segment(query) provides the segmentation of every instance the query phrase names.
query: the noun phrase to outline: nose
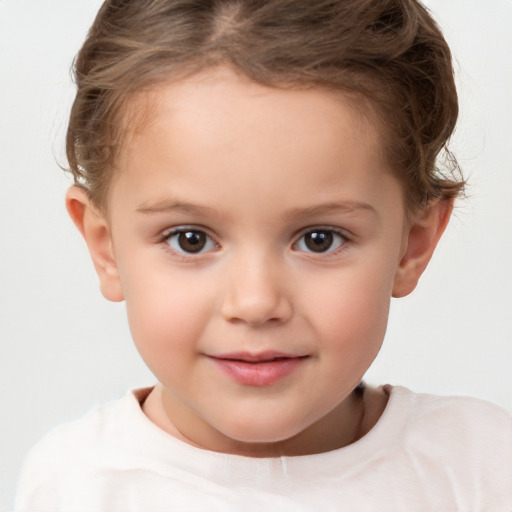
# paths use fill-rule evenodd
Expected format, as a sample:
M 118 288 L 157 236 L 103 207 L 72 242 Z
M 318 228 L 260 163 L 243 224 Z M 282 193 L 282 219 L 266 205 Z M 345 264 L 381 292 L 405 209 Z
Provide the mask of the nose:
M 269 258 L 261 257 L 243 258 L 232 266 L 227 279 L 225 291 L 221 308 L 221 312 L 224 319 L 230 322 L 244 323 L 253 326 L 261 326 L 268 323 L 285 323 L 292 315 L 293 311 L 291 297 L 286 289 L 284 276 L 282 271 L 270 262 Z

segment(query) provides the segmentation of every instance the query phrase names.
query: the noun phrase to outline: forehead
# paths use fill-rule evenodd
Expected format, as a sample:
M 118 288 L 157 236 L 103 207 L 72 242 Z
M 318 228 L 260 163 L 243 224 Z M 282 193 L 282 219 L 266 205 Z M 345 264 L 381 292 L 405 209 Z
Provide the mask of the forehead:
M 303 90 L 267 87 L 255 83 L 225 67 L 198 74 L 176 83 L 166 83 L 137 95 L 129 104 L 125 118 L 126 135 L 119 159 L 118 172 L 113 184 L 122 177 L 137 181 L 137 189 L 141 194 L 145 189 L 149 195 L 157 195 L 158 181 L 172 184 L 171 188 L 176 189 L 178 183 L 198 188 L 199 184 L 223 185 L 223 195 L 230 195 L 233 190 L 267 198 L 278 189 L 287 191 L 286 198 L 297 202 L 303 194 L 325 195 L 334 184 L 342 190 L 350 179 L 353 187 L 357 181 L 363 186 L 378 188 L 381 175 L 390 173 L 383 155 L 380 133 L 370 111 L 366 110 L 352 97 L 318 88 Z
M 198 120 L 196 127 L 217 124 L 226 128 L 216 134 L 230 133 L 231 121 L 255 123 L 263 121 L 275 127 L 281 126 L 285 140 L 287 133 L 291 132 L 299 119 L 297 117 L 290 123 L 290 116 L 305 116 L 309 119 L 312 138 L 330 122 L 351 116 L 351 132 L 357 137 L 361 136 L 381 139 L 381 124 L 370 102 L 363 95 L 312 86 L 296 87 L 288 86 L 273 87 L 258 84 L 230 67 L 219 66 L 204 70 L 182 79 L 164 81 L 155 86 L 140 91 L 128 98 L 121 115 L 121 122 L 126 141 L 131 141 L 163 121 L 182 122 L 190 126 L 193 118 Z M 201 116 L 207 117 L 207 124 Z

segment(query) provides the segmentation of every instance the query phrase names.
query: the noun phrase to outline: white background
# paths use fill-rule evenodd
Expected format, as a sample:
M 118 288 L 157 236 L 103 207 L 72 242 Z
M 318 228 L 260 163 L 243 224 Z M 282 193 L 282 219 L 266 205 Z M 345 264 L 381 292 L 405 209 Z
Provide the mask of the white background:
M 120 396 L 128 389 L 154 382 L 132 345 L 122 304 L 110 304 L 102 298 L 86 249 L 64 210 L 64 192 L 70 183 L 57 165 L 65 162 L 63 148 L 66 120 L 74 92 L 68 73 L 70 65 L 100 4 L 99 0 L 0 0 L 0 377 L 1 381 L 0 440 L 0 510 L 11 509 L 16 476 L 28 448 L 51 427 L 82 415 L 95 405 Z M 443 394 L 468 394 L 487 399 L 512 410 L 512 95 L 512 2 L 508 0 L 428 0 L 455 54 L 462 115 L 452 147 L 470 180 L 469 198 L 459 203 L 449 229 L 418 289 L 409 298 L 394 300 L 385 346 L 368 375 L 369 382 L 403 384 L 415 390 Z

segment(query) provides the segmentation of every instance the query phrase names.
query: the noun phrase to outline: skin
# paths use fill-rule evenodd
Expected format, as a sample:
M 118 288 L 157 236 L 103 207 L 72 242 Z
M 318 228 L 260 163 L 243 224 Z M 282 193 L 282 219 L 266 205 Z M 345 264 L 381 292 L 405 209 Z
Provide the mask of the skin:
M 379 351 L 385 332 L 391 296 L 403 296 L 413 291 L 449 219 L 451 205 L 441 200 L 407 218 L 404 206 L 404 189 L 383 155 L 379 133 L 370 116 L 361 116 L 344 96 L 323 90 L 281 90 L 258 85 L 226 68 L 217 68 L 138 96 L 129 107 L 135 115 L 152 105 L 147 122 L 128 134 L 102 214 L 82 189 L 73 186 L 67 194 L 68 211 L 87 241 L 104 296 L 113 301 L 125 300 L 132 336 L 141 355 L 159 382 L 142 406 L 145 413 L 159 427 L 181 440 L 210 450 L 254 456 L 300 455 L 323 452 L 348 445 L 373 427 L 385 407 L 386 395 L 382 390 L 368 390 L 363 401 L 352 393 Z M 269 350 L 301 357 L 296 369 L 271 385 L 243 385 L 222 371 L 212 358 L 227 353 L 259 354 Z M 186 253 L 173 230 L 181 228 L 207 235 L 205 248 L 197 253 Z M 313 252 L 306 243 L 317 229 L 333 237 L 326 250 Z

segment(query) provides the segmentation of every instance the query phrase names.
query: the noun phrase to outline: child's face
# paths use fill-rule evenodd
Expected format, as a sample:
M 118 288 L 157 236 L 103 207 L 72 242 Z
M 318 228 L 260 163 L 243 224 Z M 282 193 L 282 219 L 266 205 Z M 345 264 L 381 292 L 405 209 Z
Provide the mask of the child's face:
M 402 185 L 386 165 L 376 129 L 341 97 L 321 90 L 287 91 L 259 86 L 226 70 L 216 70 L 173 85 L 164 86 L 151 94 L 156 103 L 150 121 L 127 140 L 109 196 L 108 217 L 115 262 L 134 340 L 144 360 L 160 381 L 166 414 L 184 436 L 211 449 L 229 450 L 229 443 L 274 443 L 326 424 L 347 405 L 345 401 L 378 353 L 385 332 L 389 305 L 407 238 Z M 134 108 L 148 104 L 141 100 Z

